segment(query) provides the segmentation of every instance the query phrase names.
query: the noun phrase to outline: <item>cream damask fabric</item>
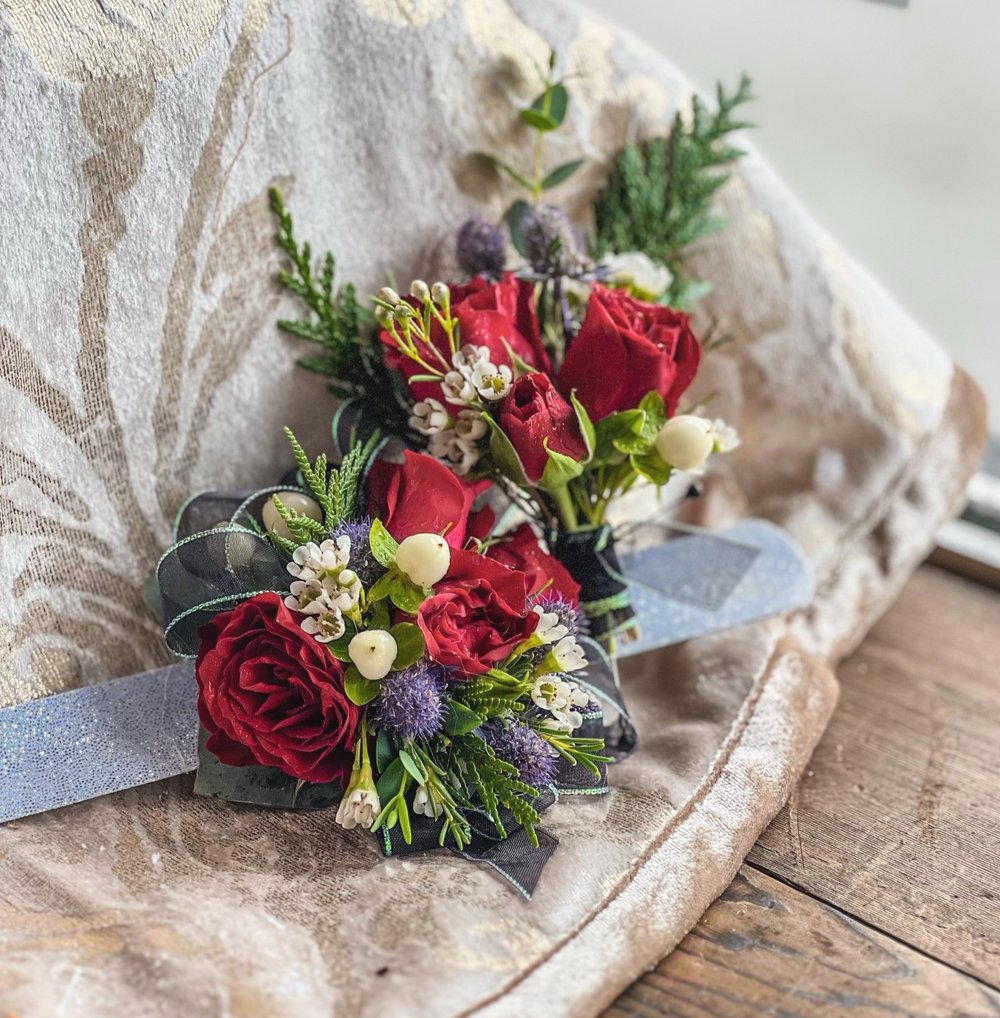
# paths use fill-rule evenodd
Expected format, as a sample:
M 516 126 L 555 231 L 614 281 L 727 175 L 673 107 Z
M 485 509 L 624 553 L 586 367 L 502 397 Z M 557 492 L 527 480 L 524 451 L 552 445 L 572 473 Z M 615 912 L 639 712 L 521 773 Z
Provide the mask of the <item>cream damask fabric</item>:
M 660 129 L 690 90 L 670 65 L 629 38 L 561 3 L 497 0 L 179 0 L 0 3 L 0 706 L 141 670 L 167 660 L 139 588 L 168 540 L 174 512 L 192 491 L 263 484 L 286 466 L 280 427 L 289 423 L 315 452 L 324 444 L 331 406 L 320 382 L 293 368 L 293 347 L 274 330 L 282 308 L 266 191 L 275 182 L 287 193 L 304 234 L 337 252 L 342 277 L 374 288 L 389 268 L 401 279 L 448 272 L 452 230 L 473 208 L 498 215 L 508 199 L 471 156 L 518 142 L 510 104 L 530 98 L 551 44 L 572 73 L 572 127 L 553 144 L 553 163 L 583 152 L 605 161 L 625 142 Z M 0 828 L 0 1008 L 16 1014 L 250 1016 L 521 1014 L 528 991 L 544 994 L 553 1014 L 589 1014 L 672 947 L 720 891 L 800 774 L 836 700 L 830 665 L 861 636 L 925 552 L 937 523 L 951 511 L 976 458 L 983 427 L 981 397 L 963 374 L 811 221 L 760 159 L 751 156 L 720 198 L 732 226 L 701 251 L 702 272 L 718 285 L 704 308 L 736 341 L 710 359 L 699 383 L 746 439 L 699 507 L 713 521 L 748 513 L 776 519 L 797 537 L 817 569 L 818 598 L 806 613 L 630 660 L 623 679 L 639 719 L 641 751 L 614 771 L 614 791 L 601 801 L 556 806 L 547 822 L 562 840 L 533 902 L 524 904 L 487 873 L 445 855 L 382 863 L 369 839 L 339 830 L 331 812 L 303 816 L 239 809 L 191 797 L 188 777 L 83 804 Z M 583 206 L 601 178 L 598 168 L 574 178 L 572 198 Z

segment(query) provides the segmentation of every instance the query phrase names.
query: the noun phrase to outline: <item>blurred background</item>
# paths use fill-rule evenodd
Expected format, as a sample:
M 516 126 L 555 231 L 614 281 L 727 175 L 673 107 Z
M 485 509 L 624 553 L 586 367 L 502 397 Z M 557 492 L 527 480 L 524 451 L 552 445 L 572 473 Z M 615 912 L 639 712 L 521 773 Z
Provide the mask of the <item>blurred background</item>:
M 752 140 L 812 212 L 959 361 L 988 393 L 994 450 L 1000 447 L 1000 125 L 1000 2 L 994 0 L 739 0 L 582 0 L 583 5 L 629 28 L 667 55 L 705 92 L 719 79 L 732 86 L 744 68 L 753 78 L 758 99 L 748 114 L 758 125 Z

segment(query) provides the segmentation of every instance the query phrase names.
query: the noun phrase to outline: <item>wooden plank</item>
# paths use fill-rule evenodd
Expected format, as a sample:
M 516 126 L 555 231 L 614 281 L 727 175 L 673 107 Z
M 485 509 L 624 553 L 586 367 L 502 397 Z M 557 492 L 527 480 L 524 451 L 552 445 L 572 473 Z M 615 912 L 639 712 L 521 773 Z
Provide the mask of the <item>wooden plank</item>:
M 604 1014 L 603 1018 L 705 1018 L 741 1018 L 748 1015 L 818 1018 L 828 1015 L 911 1016 L 918 1018 L 949 1018 L 958 1014 L 972 1018 L 1000 1015 L 1000 994 L 955 971 L 845 916 L 840 912 L 746 865 L 733 883 L 673 953 L 628 990 Z
M 749 861 L 874 927 L 994 986 L 1000 986 L 1000 594 L 927 566 L 915 576 L 891 610 L 839 672 L 842 683 L 841 702 L 790 804 L 762 836 Z

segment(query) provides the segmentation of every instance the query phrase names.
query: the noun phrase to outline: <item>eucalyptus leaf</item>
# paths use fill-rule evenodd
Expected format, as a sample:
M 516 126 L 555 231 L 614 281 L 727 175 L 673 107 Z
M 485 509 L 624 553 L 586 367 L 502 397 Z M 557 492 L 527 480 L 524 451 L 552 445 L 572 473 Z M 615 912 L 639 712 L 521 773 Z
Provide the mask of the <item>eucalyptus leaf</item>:
M 541 184 L 542 190 L 547 190 L 557 186 L 569 178 L 583 163 L 584 159 L 577 159 L 562 164 L 554 169 L 546 175 Z
M 548 132 L 554 130 L 559 127 L 559 122 L 553 117 L 531 107 L 520 111 L 520 119 L 529 126 L 541 132 Z
M 523 227 L 525 216 L 531 212 L 531 205 L 523 199 L 518 199 L 509 208 L 506 215 L 506 219 L 512 243 L 517 251 L 524 257 L 528 257 L 528 247 L 524 237 Z
M 532 185 L 525 177 L 508 164 L 497 157 L 485 152 L 476 153 L 477 157 L 487 162 L 495 169 L 523 187 L 530 190 Z

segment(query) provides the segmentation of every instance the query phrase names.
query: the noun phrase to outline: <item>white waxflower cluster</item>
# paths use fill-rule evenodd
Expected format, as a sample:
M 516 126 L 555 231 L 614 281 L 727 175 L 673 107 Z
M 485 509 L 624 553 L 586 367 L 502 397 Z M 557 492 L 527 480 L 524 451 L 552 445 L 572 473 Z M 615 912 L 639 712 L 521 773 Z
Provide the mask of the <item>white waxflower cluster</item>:
M 490 360 L 489 347 L 468 344 L 463 346 L 452 355 L 453 370 L 446 373 L 441 385 L 446 401 L 456 405 L 467 405 L 474 402 L 477 395 L 488 402 L 497 402 L 509 392 L 512 384 L 512 372 L 508 365 L 494 365 Z
M 283 599 L 286 606 L 307 616 L 302 623 L 302 628 L 319 642 L 326 643 L 339 638 L 346 630 L 342 614 L 358 605 L 361 589 L 360 580 L 349 565 L 351 543 L 349 537 L 345 535 L 334 540 L 329 538 L 318 545 L 312 541 L 297 548 L 286 570 L 296 578 L 290 585 L 290 594 Z
M 415 403 L 409 421 L 409 426 L 430 439 L 428 451 L 434 457 L 446 463 L 456 474 L 465 475 L 477 464 L 483 452 L 481 441 L 488 434 L 488 427 L 480 410 L 467 407 L 458 411 L 454 419 L 441 402 L 432 397 Z
M 584 720 L 578 708 L 586 707 L 590 702 L 590 698 L 577 683 L 556 674 L 545 674 L 536 679 L 531 692 L 531 698 L 535 705 L 549 712 L 553 717 L 545 723 L 547 727 L 555 731 L 569 733 L 580 727 Z
M 741 444 L 740 436 L 736 428 L 728 424 L 722 419 L 717 418 L 709 422 L 709 432 L 714 442 L 715 451 L 719 453 L 725 453 L 733 450 Z
M 560 621 L 559 616 L 555 613 L 545 611 L 537 604 L 532 610 L 540 617 L 534 633 L 543 643 L 550 645 L 552 655 L 561 671 L 566 672 L 577 671 L 587 666 L 586 655 L 574 635 L 570 634 L 568 627 Z

